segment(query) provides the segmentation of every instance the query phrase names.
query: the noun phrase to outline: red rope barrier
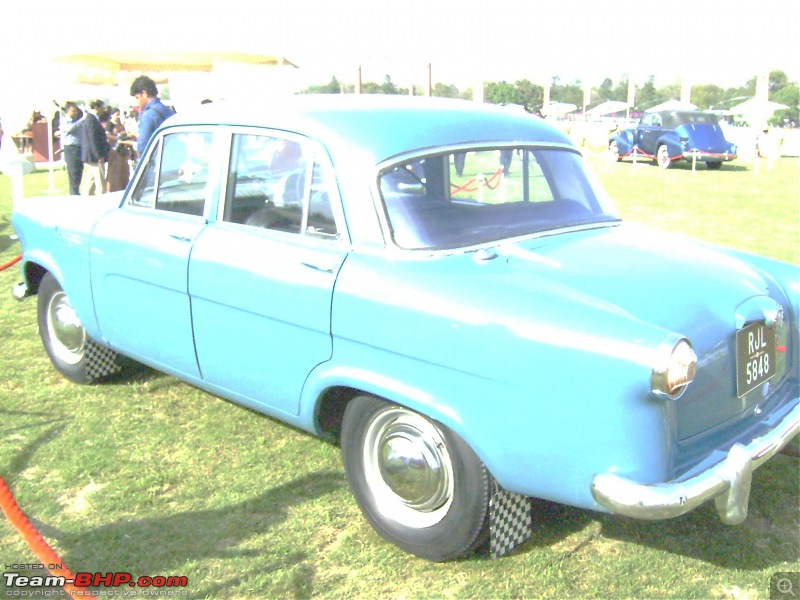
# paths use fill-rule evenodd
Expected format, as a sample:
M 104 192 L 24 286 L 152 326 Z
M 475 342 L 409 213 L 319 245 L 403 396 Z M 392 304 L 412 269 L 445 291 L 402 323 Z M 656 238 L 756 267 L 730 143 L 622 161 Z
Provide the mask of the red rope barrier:
M 74 580 L 74 576 L 69 569 L 63 566 L 63 562 L 29 521 L 17 504 L 11 492 L 2 477 L 0 477 L 0 508 L 14 528 L 18 531 L 41 564 L 45 565 L 52 576 L 63 577 L 67 580 Z M 75 586 L 66 582 L 62 589 L 71 595 L 78 590 Z
M 503 171 L 503 167 L 501 166 L 488 178 L 482 178 L 479 184 L 492 190 L 496 189 L 499 182 L 498 180 Z M 454 195 L 460 192 L 466 191 L 467 192 L 473 192 L 478 190 L 479 186 L 471 187 L 476 182 L 476 178 L 473 177 L 465 183 L 457 187 L 453 184 L 450 185 L 455 189 L 451 189 L 451 195 Z M 496 180 L 497 183 L 493 185 Z
M 0 272 L 12 266 L 17 263 L 22 259 L 22 255 L 21 254 L 5 263 L 0 265 Z

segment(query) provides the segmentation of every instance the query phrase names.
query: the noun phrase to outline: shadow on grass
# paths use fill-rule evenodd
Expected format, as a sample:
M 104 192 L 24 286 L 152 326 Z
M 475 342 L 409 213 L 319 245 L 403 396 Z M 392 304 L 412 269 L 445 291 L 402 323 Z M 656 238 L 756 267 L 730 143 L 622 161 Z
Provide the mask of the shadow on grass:
M 800 514 L 798 510 L 797 491 L 800 487 L 800 472 L 796 458 L 780 455 L 754 472 L 748 516 L 743 524 L 732 526 L 723 524 L 719 519 L 713 502 L 706 503 L 694 512 L 672 520 L 640 523 L 625 519 L 616 520 L 609 518 L 603 522 L 604 535 L 699 559 L 722 567 L 749 570 L 761 570 L 800 559 Z
M 131 572 L 134 576 L 160 574 L 177 575 L 182 565 L 193 562 L 204 562 L 245 557 L 261 557 L 263 562 L 258 571 L 259 575 L 284 570 L 309 558 L 303 546 L 256 547 L 247 542 L 283 522 L 291 508 L 331 493 L 346 485 L 341 472 L 319 472 L 308 474 L 270 489 L 261 494 L 237 503 L 214 509 L 180 512 L 173 514 L 113 523 L 73 534 L 42 523 L 35 523 L 40 533 L 48 539 L 57 542 L 62 549 L 61 556 L 72 571 Z M 226 588 L 241 584 L 247 576 L 240 576 L 197 591 L 202 598 L 223 595 Z
M 14 233 L 10 226 L 10 222 L 4 219 L 0 219 L 0 254 L 13 246 L 19 244 L 19 242 L 11 239 L 11 235 Z
M 754 472 L 748 517 L 743 524 L 732 526 L 723 524 L 720 520 L 713 502 L 707 502 L 691 513 L 672 519 L 657 521 L 643 521 L 539 501 L 534 502 L 534 539 L 519 550 L 523 553 L 554 545 L 579 531 L 591 529 L 592 522 L 599 522 L 600 529 L 564 553 L 572 554 L 587 546 L 596 537 L 644 546 L 655 550 L 696 559 L 724 568 L 744 570 L 763 570 L 800 560 L 800 515 L 797 492 L 800 487 L 800 471 L 797 457 L 781 455 Z
M 0 429 L 0 433 L 5 437 L 26 429 L 48 427 L 15 454 L 5 469 L 1 469 L 0 473 L 9 485 L 17 475 L 25 471 L 32 458 L 40 448 L 45 446 L 54 439 L 58 438 L 66 427 L 70 419 L 44 412 L 17 411 L 0 409 L 0 422 L 7 424 L 12 423 L 12 415 L 20 415 L 42 417 L 42 421 L 30 424 L 9 427 L 5 426 Z

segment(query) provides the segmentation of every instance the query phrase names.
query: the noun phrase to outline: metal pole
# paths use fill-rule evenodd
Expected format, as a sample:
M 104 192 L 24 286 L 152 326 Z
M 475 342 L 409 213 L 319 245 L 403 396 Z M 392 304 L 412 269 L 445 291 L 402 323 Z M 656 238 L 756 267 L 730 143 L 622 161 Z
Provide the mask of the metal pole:
M 54 181 L 54 159 L 53 136 L 52 121 L 48 118 L 47 121 L 48 147 L 49 175 L 49 187 L 48 191 L 52 193 L 56 192 Z

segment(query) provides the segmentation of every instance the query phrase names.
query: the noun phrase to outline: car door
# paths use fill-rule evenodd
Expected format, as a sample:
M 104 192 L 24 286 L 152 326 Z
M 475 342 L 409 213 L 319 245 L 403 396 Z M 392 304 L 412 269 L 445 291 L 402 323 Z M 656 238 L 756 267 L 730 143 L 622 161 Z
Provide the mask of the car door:
M 137 175 L 135 186 L 120 208 L 111 212 L 98 222 L 92 236 L 91 279 L 96 313 L 102 335 L 114 347 L 126 354 L 163 370 L 196 378 L 200 376 L 194 349 L 190 304 L 187 281 L 189 258 L 194 241 L 206 226 L 206 214 L 210 208 L 219 177 L 214 171 L 211 156 L 213 134 L 209 131 L 188 128 L 161 136 Z
M 662 131 L 662 116 L 658 113 L 647 113 L 642 119 L 638 131 L 638 145 L 641 150 L 650 155 L 655 156 L 657 149 L 657 143 Z
M 335 279 L 346 255 L 340 204 L 330 164 L 319 146 L 300 137 L 240 131 L 232 135 L 230 164 L 224 199 L 217 218 L 197 237 L 189 263 L 189 292 L 191 296 L 195 345 L 203 380 L 239 401 L 263 410 L 298 415 L 300 394 L 308 373 L 317 365 L 332 357 L 331 306 Z

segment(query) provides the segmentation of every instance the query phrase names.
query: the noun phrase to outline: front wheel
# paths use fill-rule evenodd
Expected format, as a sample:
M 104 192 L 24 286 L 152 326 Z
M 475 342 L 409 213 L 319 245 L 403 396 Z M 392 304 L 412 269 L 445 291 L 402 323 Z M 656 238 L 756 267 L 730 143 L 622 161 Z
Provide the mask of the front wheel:
M 660 168 L 665 169 L 669 168 L 671 164 L 671 161 L 668 147 L 663 144 L 658 147 L 657 152 L 656 159 L 657 163 Z
M 722 165 L 722 162 L 717 162 L 715 161 L 713 162 L 710 161 L 706 163 L 707 168 L 710 170 L 717 170 L 721 169 Z
M 447 428 L 403 407 L 391 404 L 370 396 L 359 396 L 349 403 L 345 412 L 342 434 L 342 452 L 344 465 L 350 487 L 365 516 L 381 536 L 412 554 L 434 561 L 450 560 L 472 553 L 488 539 L 489 476 L 485 466 L 465 442 Z
M 84 384 L 93 383 L 104 377 L 111 375 L 121 370 L 121 358 L 116 352 L 95 343 L 86 332 L 67 296 L 58 281 L 48 272 L 41 281 L 38 292 L 38 323 L 40 335 L 46 351 L 51 361 L 58 371 L 71 381 Z

